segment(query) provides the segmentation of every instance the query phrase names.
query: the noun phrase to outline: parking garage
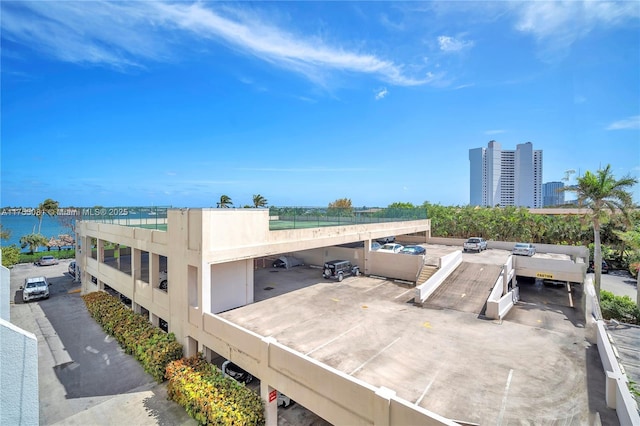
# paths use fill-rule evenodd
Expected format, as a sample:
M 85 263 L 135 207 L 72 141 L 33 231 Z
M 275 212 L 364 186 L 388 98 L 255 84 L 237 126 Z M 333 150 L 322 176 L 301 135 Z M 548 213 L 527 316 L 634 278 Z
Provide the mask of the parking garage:
M 519 322 L 478 320 L 477 308 L 456 310 L 449 306 L 417 307 L 409 283 L 418 280 L 414 269 L 409 279 L 384 279 L 385 274 L 376 274 L 385 255 L 362 250 L 354 254 L 367 276 L 349 277 L 340 283 L 322 280 L 320 270 L 314 267 L 335 256 L 334 247 L 352 241 L 370 241 L 380 236 L 414 234 L 429 228 L 420 223 L 361 225 L 319 230 L 290 230 L 264 234 L 259 221 L 236 221 L 226 222 L 229 212 L 170 212 L 167 233 L 145 230 L 123 231 L 111 225 L 89 227 L 83 238 L 86 245 L 92 236 L 109 235 L 109 240 L 133 248 L 132 259 L 141 251 L 167 256 L 170 282 L 186 285 L 169 285 L 169 298 L 155 286 L 126 273 L 102 269 L 99 257 L 87 262 L 88 270 L 104 283 L 115 280 L 123 293 L 130 292 L 134 309 L 146 309 L 151 317 L 164 309 L 169 315 L 169 328 L 185 341 L 186 354 L 198 351 L 230 359 L 261 379 L 260 392 L 265 399 L 276 388 L 332 423 L 450 424 L 452 419 L 472 424 L 509 419 L 529 419 L 532 412 L 553 419 L 587 419 L 589 414 L 579 365 L 586 349 L 579 344 L 581 331 L 571 327 L 564 330 L 566 319 L 560 312 L 547 312 L 549 323 L 560 325 L 543 329 Z M 281 254 L 313 253 L 306 265 L 286 270 L 256 269 L 256 262 Z M 549 398 L 537 399 L 534 405 L 523 402 L 533 382 L 536 389 L 550 387 Z M 406 269 L 397 265 L 414 256 L 393 257 L 397 272 Z M 573 380 L 558 382 L 561 371 L 570 372 Z M 222 252 L 215 242 L 226 239 L 231 241 Z M 521 363 L 524 358 L 538 360 L 535 368 Z M 552 329 L 568 333 L 562 340 L 548 331 Z M 471 263 L 496 250 L 487 251 L 468 259 Z M 427 248 L 428 258 L 439 249 L 435 246 Z M 217 220 L 225 220 L 225 228 L 215 227 Z M 167 242 L 183 241 L 179 248 Z M 268 405 L 268 418 L 276 412 Z M 533 315 L 541 308 L 528 307 Z M 391 268 L 389 276 L 400 275 Z M 138 265 L 133 259 L 132 270 Z

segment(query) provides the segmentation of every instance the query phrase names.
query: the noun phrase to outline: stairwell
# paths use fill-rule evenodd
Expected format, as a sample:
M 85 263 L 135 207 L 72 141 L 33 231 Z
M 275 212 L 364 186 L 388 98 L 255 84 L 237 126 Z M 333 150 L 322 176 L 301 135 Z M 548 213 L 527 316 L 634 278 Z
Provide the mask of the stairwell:
M 419 285 L 427 281 L 438 269 L 436 266 L 424 265 L 416 282 L 416 285 Z

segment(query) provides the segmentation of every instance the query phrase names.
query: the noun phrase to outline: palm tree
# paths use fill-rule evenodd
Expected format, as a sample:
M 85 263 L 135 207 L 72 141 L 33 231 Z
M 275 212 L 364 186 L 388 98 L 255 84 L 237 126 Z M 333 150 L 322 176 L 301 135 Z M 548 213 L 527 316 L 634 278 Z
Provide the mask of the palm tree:
M 38 250 L 39 247 L 47 245 L 48 241 L 43 235 L 39 234 L 31 234 L 20 237 L 21 248 L 25 248 L 28 246 L 31 254 Z
M 607 165 L 604 169 L 598 170 L 595 174 L 588 171 L 582 177 L 578 177 L 575 185 L 563 188 L 563 190 L 576 193 L 579 207 L 588 207 L 591 211 L 584 216 L 592 223 L 594 234 L 594 258 L 595 288 L 598 301 L 600 301 L 600 296 L 602 265 L 602 257 L 600 237 L 601 226 L 607 219 L 609 213 L 622 213 L 624 217 L 628 217 L 630 208 L 633 204 L 631 193 L 626 190 L 638 183 L 637 179 L 627 175 L 617 181 L 611 171 L 611 166 Z
M 268 200 L 261 195 L 259 194 L 255 194 L 257 195 L 253 195 L 253 204 L 255 208 L 266 207 L 268 202 Z
M 36 211 L 36 217 L 38 218 L 39 222 L 38 230 L 38 234 L 40 234 L 41 230 L 42 219 L 45 214 L 51 217 L 56 216 L 59 206 L 59 202 L 52 199 L 48 198 L 41 203 L 38 207 Z
M 232 201 L 230 197 L 226 195 L 221 195 L 219 202 L 217 203 L 217 207 L 220 208 L 228 208 L 232 206 Z
M 9 239 L 11 235 L 11 232 L 12 231 L 3 229 L 3 227 L 1 223 L 0 226 L 0 239 L 3 240 L 7 240 Z

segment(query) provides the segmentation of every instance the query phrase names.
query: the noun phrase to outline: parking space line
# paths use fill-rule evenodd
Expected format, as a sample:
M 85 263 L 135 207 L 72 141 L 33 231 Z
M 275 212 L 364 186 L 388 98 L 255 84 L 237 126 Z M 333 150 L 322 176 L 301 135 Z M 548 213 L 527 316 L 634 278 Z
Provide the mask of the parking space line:
M 374 287 L 368 289 L 363 292 L 368 292 L 378 288 L 379 287 L 384 285 L 385 283 L 386 285 L 386 281 L 383 281 L 382 283 Z
M 349 372 L 349 376 L 354 374 L 361 369 L 367 364 L 371 361 L 377 357 L 383 352 L 397 342 L 402 337 L 398 337 L 398 338 L 382 349 L 374 355 L 367 360 L 357 368 L 350 373 Z
M 333 342 L 357 328 L 361 327 L 362 323 L 357 325 L 349 329 L 330 340 L 321 345 L 306 353 L 307 356 L 316 351 L 324 347 Z
M 513 369 L 510 369 L 507 380 L 504 392 L 501 409 L 499 415 L 497 425 L 500 426 L 502 423 L 503 416 L 505 411 L 506 407 L 507 398 L 510 385 L 512 378 L 513 373 Z
M 415 403 L 415 405 L 419 405 L 420 403 L 426 395 L 430 388 L 434 382 L 438 375 L 440 370 L 437 371 L 436 374 L 429 383 L 421 395 Z
M 399 298 L 410 292 L 414 291 L 414 289 L 411 289 L 407 290 L 399 295 L 393 298 L 395 299 Z

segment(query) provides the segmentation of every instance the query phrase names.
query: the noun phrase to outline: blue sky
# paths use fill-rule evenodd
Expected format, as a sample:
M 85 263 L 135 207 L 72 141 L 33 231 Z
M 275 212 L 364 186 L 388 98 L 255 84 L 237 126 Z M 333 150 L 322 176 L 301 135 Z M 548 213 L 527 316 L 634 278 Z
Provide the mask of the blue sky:
M 543 152 L 543 182 L 561 180 L 571 168 L 578 174 L 611 164 L 616 177 L 640 175 L 640 2 L 246 2 L 189 2 L 1 1 L 1 206 L 33 206 L 50 197 L 67 206 L 171 205 L 177 207 L 212 207 L 225 193 L 237 207 L 251 204 L 253 194 L 261 194 L 273 206 L 324 206 L 339 198 L 350 198 L 354 206 L 385 206 L 393 202 L 469 204 L 469 149 L 485 146 L 494 138 L 507 150 L 528 141 Z M 633 188 L 635 202 L 640 201 L 640 188 Z

